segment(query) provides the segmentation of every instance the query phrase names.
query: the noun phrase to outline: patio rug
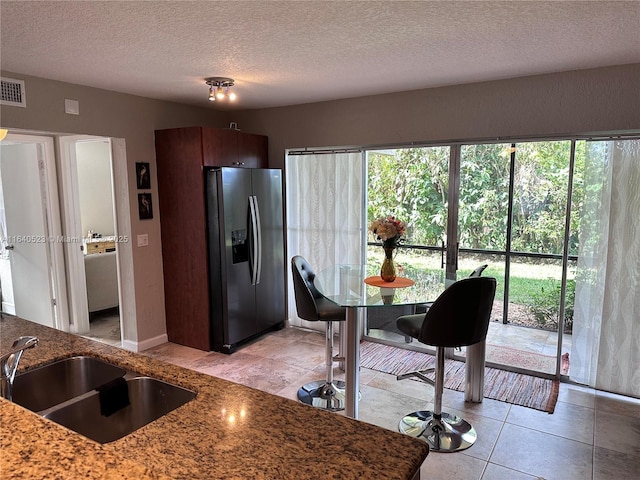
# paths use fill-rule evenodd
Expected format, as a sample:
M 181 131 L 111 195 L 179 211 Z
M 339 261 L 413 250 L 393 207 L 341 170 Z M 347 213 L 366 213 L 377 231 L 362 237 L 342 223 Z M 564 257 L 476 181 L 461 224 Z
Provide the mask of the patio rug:
M 553 414 L 558 397 L 559 382 L 527 375 L 485 367 L 485 374 L 484 397 L 543 411 Z M 435 356 L 428 354 L 399 348 L 377 343 L 362 341 L 360 345 L 360 363 L 362 367 L 394 375 L 433 367 L 435 363 Z M 464 391 L 465 385 L 465 363 L 455 360 L 445 359 L 445 387 L 458 391 Z

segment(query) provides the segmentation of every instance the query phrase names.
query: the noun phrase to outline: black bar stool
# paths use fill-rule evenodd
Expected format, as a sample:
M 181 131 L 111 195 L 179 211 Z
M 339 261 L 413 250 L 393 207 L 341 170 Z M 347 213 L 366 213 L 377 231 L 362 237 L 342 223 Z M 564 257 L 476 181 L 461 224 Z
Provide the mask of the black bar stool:
M 419 438 L 427 442 L 433 451 L 452 452 L 463 450 L 470 447 L 476 440 L 477 434 L 474 428 L 464 419 L 442 411 L 442 398 L 444 383 L 445 348 L 467 346 L 486 340 L 487 333 L 496 287 L 496 278 L 478 276 L 466 278 L 454 283 L 435 300 L 425 314 L 408 315 L 399 317 L 396 322 L 398 329 L 422 343 L 436 347 L 436 365 L 434 369 L 406 373 L 398 376 L 398 380 L 414 376 L 430 384 L 435 386 L 434 406 L 433 411 L 417 411 L 404 416 L 399 425 L 399 429 L 402 433 Z M 435 369 L 435 381 L 428 378 L 425 374 Z
M 296 307 L 299 318 L 309 321 L 326 321 L 326 350 L 325 354 L 326 372 L 325 380 L 312 382 L 301 387 L 298 391 L 298 399 L 302 402 L 317 407 L 332 411 L 339 411 L 345 409 L 345 382 L 333 380 L 333 362 L 344 361 L 343 357 L 333 357 L 333 321 L 346 321 L 346 308 L 338 306 L 322 295 L 314 285 L 315 274 L 305 259 L 297 254 L 291 261 Z

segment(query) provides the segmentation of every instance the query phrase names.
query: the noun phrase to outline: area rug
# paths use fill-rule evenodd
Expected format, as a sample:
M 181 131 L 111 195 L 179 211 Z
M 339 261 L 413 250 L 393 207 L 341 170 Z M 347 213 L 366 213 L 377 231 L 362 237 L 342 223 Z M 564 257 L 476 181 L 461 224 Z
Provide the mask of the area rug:
M 554 412 L 559 390 L 559 382 L 527 375 L 485 367 L 484 397 L 539 410 L 550 413 Z M 435 357 L 429 354 L 398 348 L 384 344 L 362 341 L 360 345 L 360 363 L 362 367 L 395 375 L 418 370 L 422 370 L 434 367 L 435 363 Z M 445 387 L 458 391 L 464 391 L 465 385 L 465 363 L 455 360 L 445 359 Z

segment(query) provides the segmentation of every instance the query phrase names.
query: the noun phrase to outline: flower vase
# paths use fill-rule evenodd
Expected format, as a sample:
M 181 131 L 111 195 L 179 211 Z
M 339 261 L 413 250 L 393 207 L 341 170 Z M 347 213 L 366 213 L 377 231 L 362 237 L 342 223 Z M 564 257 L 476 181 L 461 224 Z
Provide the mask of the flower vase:
M 385 254 L 385 258 L 382 264 L 381 269 L 380 275 L 383 281 L 388 282 L 393 282 L 396 278 L 396 269 L 393 257 L 394 252 L 394 248 L 384 248 Z

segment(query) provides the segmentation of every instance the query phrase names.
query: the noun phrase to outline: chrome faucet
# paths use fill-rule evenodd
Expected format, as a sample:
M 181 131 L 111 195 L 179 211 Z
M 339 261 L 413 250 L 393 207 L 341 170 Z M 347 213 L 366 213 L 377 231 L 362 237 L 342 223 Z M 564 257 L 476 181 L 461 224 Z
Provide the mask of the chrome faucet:
M 12 399 L 12 393 L 13 383 L 20 359 L 24 350 L 35 347 L 39 341 L 37 337 L 33 336 L 22 336 L 14 341 L 10 351 L 4 354 L 0 358 L 0 375 L 1 379 L 0 390 L 0 396 L 10 400 Z

